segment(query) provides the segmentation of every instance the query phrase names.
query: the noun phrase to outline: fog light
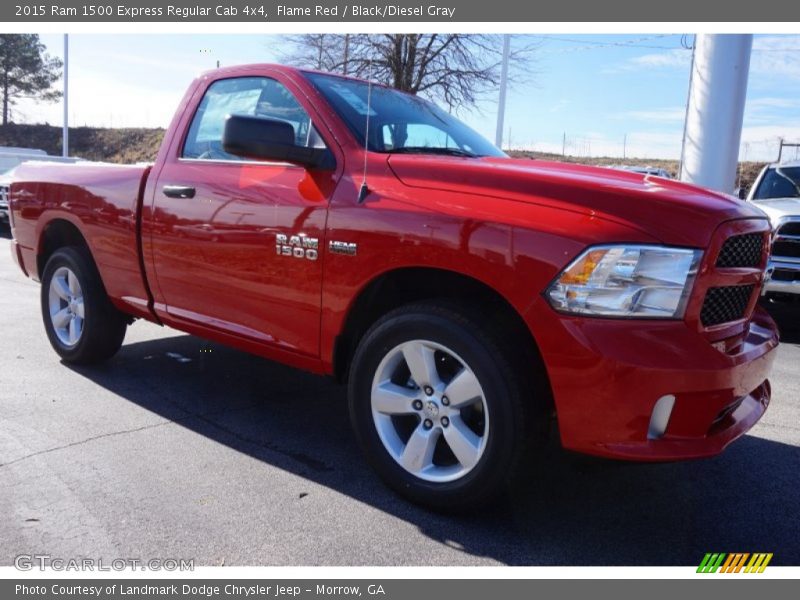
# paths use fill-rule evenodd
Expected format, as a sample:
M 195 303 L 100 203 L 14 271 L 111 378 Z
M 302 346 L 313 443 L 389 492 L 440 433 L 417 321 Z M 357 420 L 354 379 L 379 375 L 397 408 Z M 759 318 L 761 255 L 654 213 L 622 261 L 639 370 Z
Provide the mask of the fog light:
M 647 439 L 654 440 L 661 438 L 664 434 L 667 428 L 676 399 L 674 395 L 665 395 L 658 399 L 654 407 L 652 412 L 648 430 Z

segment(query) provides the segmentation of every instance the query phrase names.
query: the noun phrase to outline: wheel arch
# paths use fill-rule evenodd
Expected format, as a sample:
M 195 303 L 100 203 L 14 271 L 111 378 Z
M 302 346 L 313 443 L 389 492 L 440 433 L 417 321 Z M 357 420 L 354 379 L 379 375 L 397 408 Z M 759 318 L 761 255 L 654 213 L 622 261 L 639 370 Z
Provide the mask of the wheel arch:
M 411 303 L 422 301 L 440 301 L 456 305 L 462 310 L 488 325 L 493 330 L 500 331 L 509 344 L 514 345 L 519 366 L 532 374 L 531 382 L 550 408 L 553 404 L 549 381 L 537 342 L 519 311 L 499 292 L 487 284 L 469 275 L 455 271 L 431 267 L 402 267 L 387 271 L 373 278 L 363 287 L 349 307 L 341 329 L 335 340 L 332 360 L 334 377 L 340 381 L 346 381 L 354 353 L 362 337 L 376 321 L 393 309 Z
M 76 246 L 84 249 L 96 268 L 96 264 L 88 242 L 78 226 L 71 221 L 57 216 L 44 225 L 38 238 L 36 261 L 38 278 L 41 279 L 47 262 L 54 252 L 61 248 L 68 246 Z

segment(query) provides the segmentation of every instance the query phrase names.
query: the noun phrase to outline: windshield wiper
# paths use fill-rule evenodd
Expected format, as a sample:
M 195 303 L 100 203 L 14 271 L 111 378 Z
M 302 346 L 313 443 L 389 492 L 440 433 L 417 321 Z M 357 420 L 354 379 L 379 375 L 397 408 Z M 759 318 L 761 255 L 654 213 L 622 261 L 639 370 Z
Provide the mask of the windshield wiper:
M 465 157 L 475 158 L 480 156 L 480 155 L 467 151 L 459 149 L 446 147 L 405 146 L 403 147 L 396 148 L 386 151 L 390 154 L 432 154 Z

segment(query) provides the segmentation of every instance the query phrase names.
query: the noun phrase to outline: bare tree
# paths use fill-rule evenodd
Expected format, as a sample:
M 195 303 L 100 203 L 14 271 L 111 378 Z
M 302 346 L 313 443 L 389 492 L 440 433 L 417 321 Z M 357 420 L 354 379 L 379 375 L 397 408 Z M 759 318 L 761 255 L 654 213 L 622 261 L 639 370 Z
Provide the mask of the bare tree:
M 278 36 L 281 41 L 281 46 L 288 41 L 288 48 L 279 49 L 278 52 L 284 62 L 295 65 L 322 71 L 341 71 L 344 59 L 343 36 L 336 34 L 304 34 L 300 35 Z
M 471 107 L 496 90 L 499 83 L 502 54 L 502 39 L 499 35 L 457 34 L 308 34 L 287 37 L 288 47 L 282 54 L 282 59 L 289 64 L 331 72 L 338 72 L 381 82 L 400 90 L 442 101 L 452 108 Z M 533 73 L 532 66 L 536 44 L 526 42 L 512 44 L 510 58 L 512 83 L 530 79 Z
M 43 102 L 53 102 L 61 97 L 61 92 L 53 88 L 56 81 L 60 78 L 62 63 L 60 59 L 48 56 L 44 45 L 40 42 L 38 34 L 1 34 L 0 39 L 0 95 L 2 95 L 2 125 L 9 124 L 10 110 L 19 98 L 33 98 Z

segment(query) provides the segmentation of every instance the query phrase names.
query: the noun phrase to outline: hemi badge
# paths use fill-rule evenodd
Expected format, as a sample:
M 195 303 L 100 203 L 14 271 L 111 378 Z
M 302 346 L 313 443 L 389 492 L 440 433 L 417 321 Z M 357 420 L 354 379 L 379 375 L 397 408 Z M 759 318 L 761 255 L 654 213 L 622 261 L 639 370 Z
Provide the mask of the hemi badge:
M 339 241 L 335 240 L 329 240 L 329 250 L 334 253 L 350 256 L 355 256 L 357 253 L 357 243 Z

